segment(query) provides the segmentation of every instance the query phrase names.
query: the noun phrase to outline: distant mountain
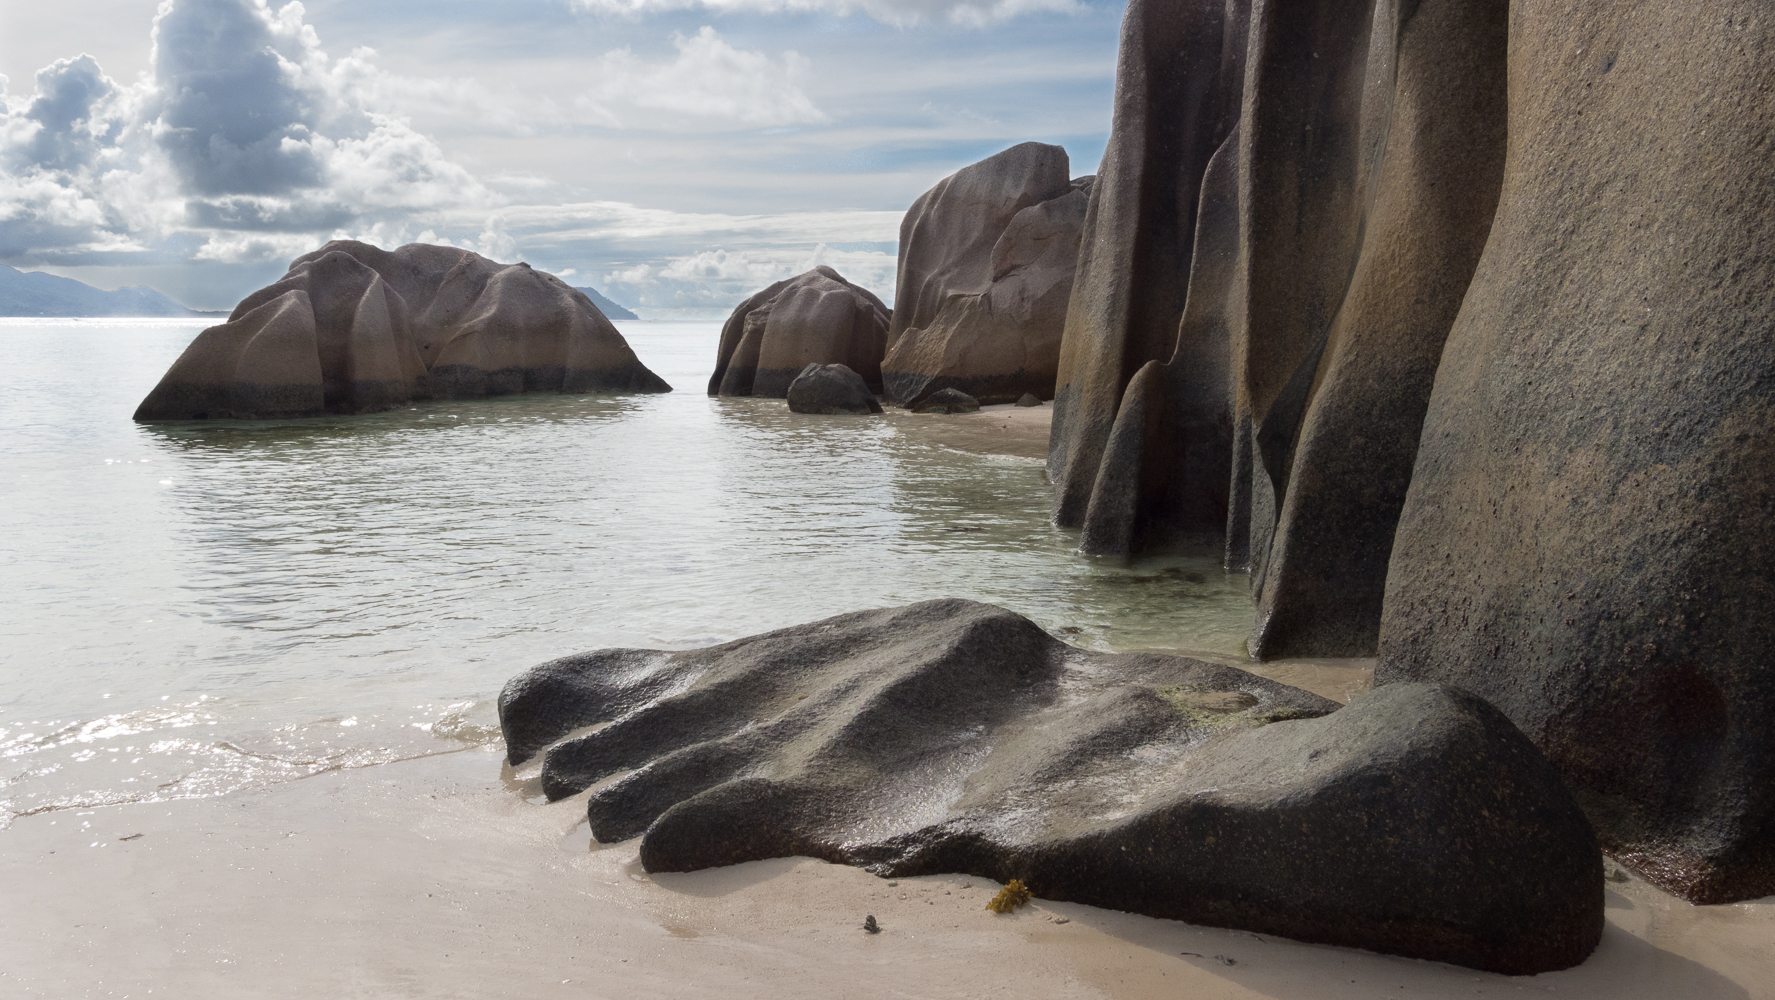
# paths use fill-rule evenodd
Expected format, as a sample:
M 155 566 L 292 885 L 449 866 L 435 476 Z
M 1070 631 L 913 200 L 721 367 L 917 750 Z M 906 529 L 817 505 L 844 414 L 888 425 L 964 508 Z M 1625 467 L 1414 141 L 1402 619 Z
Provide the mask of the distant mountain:
M 612 301 L 593 288 L 581 286 L 578 290 L 586 294 L 605 316 L 612 320 L 639 320 L 638 316 L 627 308 Z
M 188 308 L 150 288 L 136 287 L 105 291 L 75 280 L 39 272 L 26 272 L 0 264 L 0 316 L 23 317 L 114 317 L 121 316 L 172 317 L 205 315 Z

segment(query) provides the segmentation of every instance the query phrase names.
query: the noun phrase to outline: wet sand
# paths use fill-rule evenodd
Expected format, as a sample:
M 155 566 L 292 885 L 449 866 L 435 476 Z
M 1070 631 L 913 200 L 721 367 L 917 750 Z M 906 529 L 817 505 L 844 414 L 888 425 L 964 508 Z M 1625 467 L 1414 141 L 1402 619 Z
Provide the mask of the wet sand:
M 1577 970 L 1525 979 L 1043 901 L 1009 918 L 983 910 L 997 886 L 958 875 L 887 882 L 856 870 L 805 860 L 779 860 L 690 875 L 648 876 L 638 866 L 635 844 L 592 845 L 578 800 L 548 805 L 503 767 L 495 740 L 423 759 L 336 772 L 229 797 L 27 815 L 0 835 L 0 997 L 365 998 L 933 997 L 1407 998 L 1574 997 L 1673 1000 L 1775 997 L 1775 902 L 1694 908 L 1633 879 L 1608 885 L 1608 930 L 1599 953 Z M 1041 455 L 1050 409 L 1003 408 L 963 417 L 900 417 L 900 427 L 966 450 Z M 1366 687 L 1372 668 L 1365 660 L 1264 664 L 1262 673 L 1342 699 Z M 860 930 L 871 913 L 884 929 L 876 936 Z
M 980 454 L 997 454 L 1041 459 L 1046 457 L 1053 410 L 1052 402 L 1038 407 L 1019 407 L 1009 404 L 987 406 L 975 413 L 954 415 L 916 414 L 891 409 L 889 417 L 901 433 L 915 434 L 950 448 Z

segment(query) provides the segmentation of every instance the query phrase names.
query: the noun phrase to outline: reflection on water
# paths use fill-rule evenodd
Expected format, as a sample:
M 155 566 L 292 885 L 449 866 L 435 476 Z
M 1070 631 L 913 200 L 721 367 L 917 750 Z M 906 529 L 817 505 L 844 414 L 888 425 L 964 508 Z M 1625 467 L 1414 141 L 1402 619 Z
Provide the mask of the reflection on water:
M 14 583 L 0 627 L 0 819 L 53 804 L 220 792 L 493 739 L 491 700 L 506 678 L 541 659 L 604 645 L 691 647 L 852 610 L 953 595 L 1006 604 L 1077 643 L 1100 648 L 1193 648 L 1237 655 L 1249 619 L 1244 584 L 1203 559 L 1120 567 L 1078 557 L 1071 537 L 1050 527 L 1040 461 L 959 452 L 918 433 L 926 418 L 851 419 L 798 417 L 774 400 L 710 400 L 700 393 L 719 333 L 717 324 L 629 324 L 630 342 L 679 392 L 669 396 L 520 398 L 427 404 L 385 414 L 305 421 L 136 427 L 128 414 L 201 324 L 7 324 L 0 331 L 15 371 L 0 405 L 0 437 L 10 464 L 0 482 L 0 567 Z

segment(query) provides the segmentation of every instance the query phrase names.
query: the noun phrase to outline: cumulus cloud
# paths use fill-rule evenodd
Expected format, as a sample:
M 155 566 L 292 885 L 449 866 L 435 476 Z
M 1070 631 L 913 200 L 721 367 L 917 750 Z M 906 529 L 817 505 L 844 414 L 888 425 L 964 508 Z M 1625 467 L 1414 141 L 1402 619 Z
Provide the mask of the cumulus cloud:
M 942 20 L 969 26 L 981 26 L 1033 13 L 1076 12 L 1083 6 L 1080 0 L 571 0 L 576 9 L 598 14 L 631 16 L 663 12 L 697 10 L 725 13 L 823 13 L 841 15 L 861 14 L 891 25 L 907 26 L 933 20 Z
M 215 282 L 194 304 L 224 306 L 327 238 L 352 237 L 390 246 L 413 241 L 447 243 L 559 272 L 572 271 L 630 305 L 657 313 L 722 313 L 762 286 L 825 262 L 885 297 L 891 296 L 901 209 L 924 183 L 949 169 L 940 148 L 964 139 L 968 156 L 983 142 L 976 123 L 904 102 L 874 81 L 903 70 L 897 58 L 862 68 L 823 41 L 831 26 L 810 21 L 798 39 L 829 75 L 816 88 L 813 62 L 787 48 L 749 49 L 709 27 L 667 37 L 646 23 L 576 24 L 580 31 L 627 33 L 588 50 L 563 43 L 552 53 L 482 57 L 477 38 L 466 63 L 439 62 L 434 51 L 401 48 L 387 62 L 370 47 L 328 49 L 301 4 L 262 0 L 162 0 L 142 66 L 112 78 L 91 55 L 57 60 L 30 79 L 0 80 L 0 260 L 19 265 L 99 269 L 91 276 L 151 273 L 188 291 Z M 967 21 L 1073 7 L 1071 0 L 780 0 L 583 0 L 582 6 L 621 14 L 671 9 L 850 13 L 898 23 Z M 1008 55 L 1005 65 L 920 75 L 911 93 L 976 86 L 982 77 L 1028 97 Z M 858 118 L 869 99 L 894 108 L 886 123 Z M 613 179 L 626 196 L 651 205 L 598 199 Z M 936 38 L 894 35 L 921 49 Z M 897 159 L 901 146 L 918 146 L 918 156 Z M 967 51 L 972 36 L 945 34 Z M 465 67 L 495 82 L 483 87 Z
M 389 209 L 419 210 L 488 196 L 475 179 L 404 122 L 363 105 L 359 84 L 374 72 L 361 52 L 342 65 L 330 60 L 299 2 L 272 11 L 263 0 L 181 0 L 163 5 L 153 31 L 153 92 L 146 106 L 150 130 L 176 170 L 186 192 L 198 198 L 226 196 L 203 214 L 217 219 L 240 218 L 251 228 L 315 229 L 321 220 L 339 221 Z
M 116 136 L 117 123 L 103 113 L 118 89 L 89 54 L 58 61 L 35 74 L 36 96 L 18 116 L 5 115 L 7 145 L 14 168 L 74 171 L 91 165 L 103 147 Z
M 582 98 L 582 106 L 610 123 L 623 122 L 621 104 L 698 118 L 751 126 L 782 126 L 817 123 L 828 120 L 802 88 L 809 62 L 797 52 L 786 52 L 780 60 L 759 52 L 736 49 L 706 25 L 695 36 L 674 35 L 675 59 L 651 64 L 627 49 L 614 50 L 600 58 L 592 87 Z
M 8 99 L 0 109 L 0 158 L 10 169 L 0 179 L 0 255 L 24 263 L 78 264 L 130 253 L 171 256 L 197 246 L 199 260 L 250 260 L 397 215 L 489 206 L 498 200 L 485 186 L 409 123 L 365 103 L 376 70 L 364 51 L 336 62 L 327 55 L 299 2 L 273 9 L 263 0 L 165 0 L 153 23 L 149 72 L 132 85 L 119 86 L 87 55 L 57 61 L 37 74 L 34 94 L 25 102 Z
M 317 120 L 327 108 L 324 94 L 303 73 L 317 53 L 318 41 L 301 25 L 299 5 L 290 17 L 279 18 L 261 3 L 243 3 L 236 0 L 183 0 L 163 7 L 153 28 L 154 95 L 149 107 L 154 135 L 175 166 L 188 192 L 199 195 L 274 194 L 322 185 L 327 167 L 315 145 Z

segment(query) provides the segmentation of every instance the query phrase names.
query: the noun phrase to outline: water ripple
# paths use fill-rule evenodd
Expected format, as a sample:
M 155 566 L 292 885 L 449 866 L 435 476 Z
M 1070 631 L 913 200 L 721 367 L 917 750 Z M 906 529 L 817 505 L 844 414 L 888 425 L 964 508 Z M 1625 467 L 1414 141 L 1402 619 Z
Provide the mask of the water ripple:
M 691 647 L 856 609 L 952 595 L 1002 603 L 1085 646 L 1241 648 L 1249 610 L 1244 585 L 1202 559 L 1124 566 L 1079 558 L 1072 536 L 1050 527 L 1040 461 L 963 452 L 931 441 L 924 418 L 840 419 L 798 417 L 774 400 L 711 400 L 700 394 L 719 330 L 711 324 L 630 326 L 631 343 L 681 391 L 667 397 L 538 397 L 423 405 L 371 416 L 306 421 L 136 427 L 129 412 L 196 329 L 190 325 L 0 324 L 13 372 L 0 406 L 0 570 L 21 582 L 0 619 L 1 819 L 39 810 L 226 792 L 494 740 L 492 701 L 504 679 L 539 660 L 598 646 Z

